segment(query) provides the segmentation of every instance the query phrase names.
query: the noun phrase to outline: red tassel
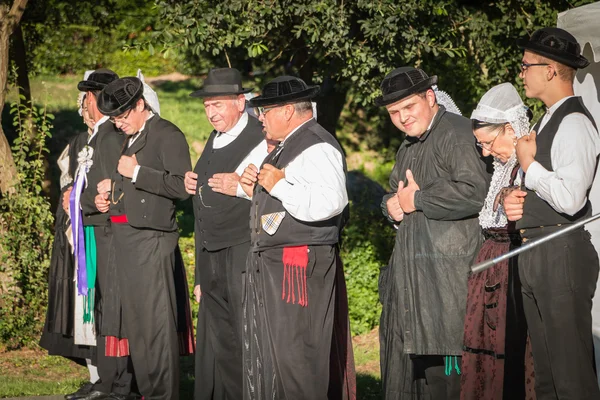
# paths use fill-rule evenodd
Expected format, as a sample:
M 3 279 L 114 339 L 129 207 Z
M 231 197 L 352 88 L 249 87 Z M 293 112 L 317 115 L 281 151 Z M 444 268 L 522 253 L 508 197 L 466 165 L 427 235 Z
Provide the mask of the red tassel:
M 295 291 L 297 291 L 298 304 L 304 307 L 308 305 L 307 291 L 306 286 L 307 279 L 308 253 L 308 246 L 302 246 L 284 247 L 282 259 L 284 268 L 282 287 L 282 299 L 289 303 L 291 298 L 292 304 L 296 304 L 296 295 Z M 287 300 L 286 297 L 286 286 L 287 288 Z

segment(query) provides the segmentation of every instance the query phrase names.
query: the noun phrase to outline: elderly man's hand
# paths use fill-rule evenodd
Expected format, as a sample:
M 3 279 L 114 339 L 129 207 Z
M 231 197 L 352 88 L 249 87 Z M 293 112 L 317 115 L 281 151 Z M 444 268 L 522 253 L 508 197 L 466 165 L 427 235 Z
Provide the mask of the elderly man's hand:
M 240 179 L 240 184 L 245 193 L 250 197 L 252 197 L 253 190 L 255 185 L 258 180 L 258 168 L 253 164 L 249 164 L 245 169 Z
M 131 156 L 122 155 L 118 163 L 118 172 L 123 176 L 127 178 L 132 178 L 135 168 L 138 164 L 135 154 Z
M 197 179 L 198 175 L 192 171 L 189 171 L 185 173 L 184 180 L 185 189 L 188 194 L 194 195 L 196 194 L 197 186 Z
M 111 191 L 111 180 L 109 179 L 104 179 L 97 184 L 97 192 L 100 194 L 106 193 Z
M 62 206 L 65 212 L 70 216 L 70 210 L 69 212 L 70 204 L 69 206 L 71 192 L 72 192 L 73 187 L 71 186 L 64 192 L 62 202 Z
M 237 192 L 237 187 L 240 180 L 240 176 L 235 172 L 233 173 L 219 173 L 215 174 L 208 180 L 208 184 L 214 192 L 220 193 L 231 196 L 236 196 Z
M 534 162 L 534 158 L 536 154 L 537 150 L 536 139 L 536 132 L 532 131 L 529 135 L 525 135 L 517 141 L 516 148 L 516 152 L 519 163 L 522 169 L 526 172 L 530 165 Z
M 414 202 L 414 196 L 416 191 L 420 190 L 420 188 L 414 179 L 412 172 L 408 169 L 406 172 L 407 184 L 404 188 L 403 182 L 400 182 L 397 194 L 399 204 L 405 214 L 408 214 L 416 210 Z
M 281 180 L 285 178 L 285 171 L 282 169 L 278 169 L 270 164 L 264 164 L 258 175 L 258 183 L 262 186 L 270 193 L 275 184 Z
M 108 199 L 109 195 L 109 191 L 104 193 L 96 195 L 95 200 L 95 204 L 97 208 L 100 212 L 104 213 L 108 212 L 109 208 L 110 202 Z
M 514 189 L 508 194 L 504 198 L 502 204 L 506 214 L 509 221 L 516 221 L 521 219 L 523 215 L 524 203 L 527 192 L 518 189 Z
M 196 301 L 199 302 L 200 302 L 202 294 L 201 291 L 200 285 L 196 285 L 194 288 L 193 292 L 195 296 Z

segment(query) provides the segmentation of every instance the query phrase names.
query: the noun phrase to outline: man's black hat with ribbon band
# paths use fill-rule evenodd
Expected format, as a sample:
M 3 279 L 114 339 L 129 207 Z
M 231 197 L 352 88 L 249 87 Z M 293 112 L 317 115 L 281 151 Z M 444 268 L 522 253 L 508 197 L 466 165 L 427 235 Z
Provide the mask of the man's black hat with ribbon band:
M 136 105 L 137 101 L 143 97 L 143 85 L 140 79 L 133 77 L 125 77 L 116 80 L 108 84 L 102 91 L 98 97 L 98 110 L 104 115 L 111 117 L 119 116 Z
M 376 106 L 385 106 L 401 100 L 411 95 L 425 91 L 433 86 L 437 84 L 438 78 L 434 76 L 429 77 L 423 70 L 408 66 L 395 69 L 386 75 L 381 85 L 382 96 L 375 99 Z
M 215 68 L 210 70 L 204 82 L 203 87 L 198 90 L 191 93 L 190 97 L 213 97 L 229 95 L 236 95 L 248 93 L 253 90 L 250 88 L 243 88 L 241 74 L 236 68 Z

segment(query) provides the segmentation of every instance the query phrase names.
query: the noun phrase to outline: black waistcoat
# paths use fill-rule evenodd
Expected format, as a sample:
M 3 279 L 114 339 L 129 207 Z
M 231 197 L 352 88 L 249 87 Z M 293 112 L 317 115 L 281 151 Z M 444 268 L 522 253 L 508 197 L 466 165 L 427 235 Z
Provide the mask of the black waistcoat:
M 262 125 L 257 119 L 249 116 L 247 125 L 236 139 L 225 147 L 214 149 L 213 144 L 216 134 L 215 130 L 211 133 L 204 150 L 193 171 L 198 175 L 196 194 L 193 198 L 195 222 L 195 234 L 196 246 L 205 248 L 210 251 L 214 251 L 249 241 L 250 237 L 249 225 L 247 223 L 250 210 L 250 200 L 226 195 L 215 192 L 208 185 L 208 179 L 217 173 L 233 173 L 247 155 L 263 140 Z
M 305 245 L 329 245 L 336 244 L 339 240 L 339 233 L 343 218 L 343 212 L 327 220 L 315 222 L 300 221 L 287 212 L 276 232 L 270 236 L 263 228 L 261 222 L 261 216 L 279 212 L 286 211 L 281 201 L 273 197 L 258 184 L 254 191 L 250 216 L 251 238 L 252 251 L 257 251 L 288 246 Z M 342 155 L 344 173 L 347 169 L 343 152 L 339 144 L 332 135 L 323 128 L 313 119 L 304 125 L 287 139 L 282 147 L 278 147 L 269 154 L 263 163 L 269 163 L 280 169 L 284 168 L 299 155 L 311 146 L 321 143 L 327 143 L 333 146 Z
M 591 205 L 589 199 L 582 209 L 572 216 L 558 212 L 531 190 L 525 189 L 528 194 L 525 199 L 524 207 L 523 218 L 517 221 L 517 229 L 573 223 L 591 216 Z M 565 117 L 572 113 L 579 113 L 583 114 L 595 125 L 593 118 L 583 103 L 580 97 L 571 97 L 564 102 L 553 114 L 550 119 L 541 131 L 538 131 L 541 120 L 535 125 L 534 129 L 538 134 L 536 138 L 537 149 L 535 159 L 538 162 L 549 171 L 553 171 L 551 156 L 552 143 L 557 132 L 560 124 Z M 573 136 L 579 134 L 578 132 L 572 132 Z

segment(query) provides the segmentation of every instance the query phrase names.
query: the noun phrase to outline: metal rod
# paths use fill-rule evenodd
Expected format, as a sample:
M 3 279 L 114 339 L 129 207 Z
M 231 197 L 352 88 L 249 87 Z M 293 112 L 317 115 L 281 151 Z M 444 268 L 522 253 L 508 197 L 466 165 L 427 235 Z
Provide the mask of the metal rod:
M 563 229 L 557 231 L 550 234 L 528 242 L 520 247 L 495 258 L 479 263 L 471 267 L 472 273 L 479 273 L 501 262 L 533 248 L 541 244 L 551 240 L 557 237 L 574 230 L 600 218 L 600 212 L 586 219 L 567 226 Z

